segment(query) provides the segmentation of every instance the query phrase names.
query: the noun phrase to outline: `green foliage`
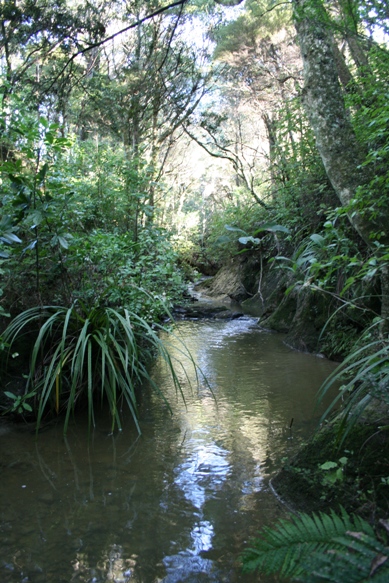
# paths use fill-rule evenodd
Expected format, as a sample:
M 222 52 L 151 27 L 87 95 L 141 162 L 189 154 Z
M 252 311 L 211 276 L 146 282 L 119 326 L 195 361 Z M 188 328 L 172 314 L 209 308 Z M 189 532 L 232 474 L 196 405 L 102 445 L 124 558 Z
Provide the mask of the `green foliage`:
M 159 320 L 162 316 L 166 316 L 166 309 L 181 297 L 185 287 L 183 277 L 177 265 L 177 255 L 173 250 L 166 233 L 154 228 L 140 231 L 136 243 L 130 233 L 108 233 L 98 230 L 91 232 L 88 236 L 76 237 L 70 247 L 67 262 L 73 289 L 73 297 L 95 304 L 129 308 L 151 322 Z
M 340 413 L 341 417 L 338 433 L 338 444 L 341 445 L 358 420 L 372 401 L 381 402 L 387 407 L 389 403 L 389 345 L 388 338 L 374 338 L 374 331 L 381 322 L 379 318 L 362 339 L 361 346 L 354 348 L 344 360 L 326 380 L 319 390 L 318 398 L 320 403 L 334 385 L 341 383 L 338 394 L 332 401 L 323 415 L 323 420 L 332 411 L 337 410 L 339 404 L 343 402 L 343 407 Z
M 12 223 L 12 218 L 8 215 L 2 215 L 0 222 L 0 245 L 1 243 L 0 252 L 0 258 L 8 258 L 10 254 L 6 249 L 5 245 L 10 245 L 14 243 L 20 243 L 22 242 L 20 238 L 14 232 L 15 228 Z
M 290 6 L 281 4 L 276 6 L 266 0 L 256 1 L 251 0 L 245 3 L 245 9 L 240 11 L 239 16 L 234 20 L 217 29 L 213 34 L 214 37 L 217 42 L 215 53 L 215 58 L 222 58 L 225 53 L 237 51 L 243 47 L 245 48 L 255 44 L 255 39 L 260 35 L 264 36 L 275 32 L 285 26 L 290 25 L 291 19 L 291 15 Z M 228 5 L 227 1 L 224 5 Z
M 191 250 L 187 250 L 186 257 L 190 264 L 193 260 L 190 256 L 191 251 L 196 264 L 202 265 L 206 268 L 209 265 L 219 266 L 238 251 L 238 242 L 235 234 L 226 232 L 225 224 L 235 225 L 246 233 L 253 231 L 259 222 L 264 222 L 263 210 L 256 205 L 253 209 L 246 192 L 232 202 L 226 204 L 221 208 L 216 209 L 207 215 L 205 223 L 205 231 L 203 235 L 196 231 L 191 240 L 193 244 Z M 177 249 L 180 252 L 180 242 Z M 182 247 L 185 251 L 186 246 Z
M 304 513 L 294 516 L 289 520 L 281 520 L 272 528 L 267 527 L 262 530 L 261 537 L 254 540 L 251 547 L 246 550 L 242 558 L 245 571 L 257 571 L 261 574 L 277 574 L 281 577 L 306 583 L 317 583 L 327 581 L 335 583 L 361 583 L 369 580 L 381 583 L 389 579 L 389 548 L 377 538 L 370 524 L 357 516 L 349 515 L 342 508 L 339 515 L 332 510 L 328 514 L 322 513 L 309 515 Z
M 159 389 L 151 379 L 146 365 L 151 356 L 160 354 L 166 362 L 178 391 L 180 387 L 170 354 L 158 334 L 161 326 L 153 327 L 137 314 L 127 309 L 117 310 L 111 308 L 91 307 L 78 303 L 70 307 L 50 306 L 32 308 L 15 317 L 4 332 L 4 339 L 11 350 L 16 341 L 22 341 L 26 334 L 36 333 L 31 355 L 31 360 L 25 395 L 15 398 L 14 407 L 25 409 L 25 400 L 36 394 L 37 430 L 46 414 L 65 412 L 64 432 L 66 433 L 71 415 L 77 407 L 85 402 L 88 409 L 89 426 L 94 425 L 94 408 L 97 401 L 108 403 L 112 420 L 112 429 L 121 427 L 120 412 L 123 402 L 128 408 L 138 429 L 136 388 L 146 381 L 159 393 Z
M 275 261 L 283 263 L 283 267 L 293 272 L 295 276 L 295 281 L 293 285 L 314 285 L 323 290 L 345 297 L 348 289 L 354 284 L 353 295 L 355 296 L 357 280 L 361 281 L 367 274 L 362 272 L 363 257 L 355 243 L 344 228 L 335 226 L 335 221 L 328 220 L 323 224 L 324 229 L 319 233 L 313 233 L 303 240 L 291 258 L 278 256 Z M 370 276 L 375 275 L 370 272 Z
M 344 478 L 344 468 L 347 463 L 348 459 L 346 456 L 341 456 L 337 462 L 331 461 L 327 461 L 320 465 L 319 469 L 323 471 L 322 483 L 325 487 L 327 485 L 332 486 L 338 482 L 342 482 Z
M 237 239 L 240 244 L 245 246 L 250 245 L 255 247 L 260 245 L 261 239 L 255 236 L 261 234 L 270 233 L 275 234 L 279 232 L 286 234 L 290 233 L 289 229 L 281 225 L 270 223 L 266 223 L 261 225 L 261 227 L 257 228 L 252 235 L 248 235 L 245 231 L 236 227 L 233 227 L 229 225 L 225 225 L 225 229 L 229 231 L 236 232 L 244 234 L 244 236 Z
M 146 161 L 141 158 L 129 158 L 124 147 L 111 139 L 103 138 L 98 143 L 94 140 L 77 141 L 62 162 L 61 168 L 68 181 L 70 194 L 67 208 L 70 220 L 77 227 L 77 231 L 85 232 L 101 229 L 108 231 L 115 230 L 120 232 L 129 231 L 135 233 L 138 227 L 151 211 L 147 202 L 148 196 L 148 191 L 152 177 Z
M 9 120 L 5 109 L 2 122 L 7 129 L 7 136 L 18 155 L 10 155 L 0 166 L 4 177 L 0 186 L 3 208 L 6 212 L 0 222 L 0 253 L 8 258 L 7 269 L 12 275 L 4 286 L 5 300 L 9 305 L 12 301 L 16 309 L 22 310 L 36 304 L 53 302 L 67 306 L 76 298 L 105 305 L 128 307 L 152 321 L 159 319 L 165 310 L 165 303 L 169 305 L 179 297 L 184 288 L 182 276 L 176 267 L 177 255 L 173 252 L 167 233 L 154 227 L 145 229 L 141 224 L 148 212 L 145 191 L 149 176 L 144 163 L 127 160 L 123 149 L 113 148 L 107 141 L 97 147 L 91 141 L 75 146 L 71 140 L 60 137 L 58 125 L 50 123 L 42 116 L 37 120 L 14 98 L 15 109 Z M 22 252 L 12 251 L 10 243 L 21 242 Z M 139 291 L 140 286 L 147 289 L 154 297 Z
M 12 222 L 11 217 L 7 215 L 3 215 L 0 221 L 0 276 L 4 276 L 6 272 L 6 269 L 3 269 L 4 259 L 9 259 L 10 253 L 6 247 L 15 243 L 22 243 L 18 236 L 14 232 L 14 227 L 12 226 Z M 9 317 L 10 315 L 4 308 L 0 303 L 0 317 Z M 0 299 L 3 295 L 3 290 L 0 286 Z M 0 352 L 2 345 L 2 340 L 0 336 Z
M 21 395 L 17 395 L 9 391 L 4 391 L 4 395 L 11 401 L 11 405 L 5 409 L 4 413 L 16 413 L 20 415 L 28 414 L 33 412 L 32 407 L 27 401 L 35 397 L 37 392 L 34 389 L 33 391 Z
M 71 238 L 69 218 L 67 214 L 67 196 L 69 189 L 66 178 L 60 171 L 61 160 L 72 144 L 71 140 L 60 135 L 58 124 L 49 123 L 46 118 L 33 116 L 17 98 L 8 99 L 14 108 L 10 114 L 5 106 L 0 117 L 0 122 L 4 129 L 2 137 L 8 145 L 5 159 L 1 163 L 2 180 L 0 184 L 1 201 L 4 214 L 1 224 L 3 234 L 2 239 L 5 243 L 16 242 L 22 246 L 7 250 L 7 268 L 13 274 L 4 290 L 7 296 L 13 296 L 13 303 L 17 297 L 31 297 L 30 301 L 39 302 L 44 284 L 49 282 L 56 272 L 61 271 L 63 251 L 67 249 Z M 26 267 L 29 272 L 28 285 L 24 275 Z

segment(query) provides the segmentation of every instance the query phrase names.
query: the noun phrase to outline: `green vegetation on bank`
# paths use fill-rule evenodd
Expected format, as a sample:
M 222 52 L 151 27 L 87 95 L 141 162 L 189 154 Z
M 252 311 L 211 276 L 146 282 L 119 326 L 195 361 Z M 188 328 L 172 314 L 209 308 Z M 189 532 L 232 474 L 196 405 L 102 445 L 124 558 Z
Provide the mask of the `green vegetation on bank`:
M 384 421 L 362 424 L 372 402 L 383 420 L 388 406 L 389 258 L 388 172 L 389 152 L 389 66 L 387 6 L 379 0 L 295 0 L 277 5 L 266 0 L 248 0 L 230 15 L 222 0 L 184 1 L 165 5 L 157 1 L 116 3 L 55 0 L 10 2 L 1 4 L 0 115 L 0 348 L 3 366 L 1 406 L 5 412 L 42 421 L 48 415 L 65 412 L 65 428 L 78 404 L 88 408 L 91 425 L 96 401 L 107 403 L 115 426 L 120 426 L 119 404 L 124 400 L 136 420 L 136 391 L 147 374 L 147 360 L 157 351 L 162 352 L 176 379 L 170 358 L 157 333 L 174 304 L 182 299 L 187 281 L 199 273 L 212 274 L 232 260 L 247 267 L 249 284 L 242 295 L 261 306 L 263 322 L 305 339 L 301 346 L 341 361 L 338 371 L 322 386 L 324 394 L 334 381 L 341 387 L 330 412 L 340 418 L 329 424 L 333 449 L 312 467 L 292 461 L 285 469 L 311 485 L 352 489 L 346 478 L 361 471 L 355 450 L 346 442 L 364 426 L 360 452 L 373 445 L 379 458 L 387 459 Z M 359 501 L 370 505 L 369 521 L 388 509 L 388 471 L 377 464 L 370 491 L 365 483 L 345 511 L 360 511 Z M 376 542 L 368 532 L 361 547 L 343 536 L 338 553 L 373 551 L 386 557 L 386 541 Z M 201 48 L 187 31 L 199 25 L 206 41 Z M 335 526 L 335 514 L 329 514 L 322 525 Z M 267 279 L 273 277 L 273 290 L 266 295 Z M 384 571 L 378 564 L 373 574 L 377 581 Z M 329 507 L 336 498 L 323 500 Z

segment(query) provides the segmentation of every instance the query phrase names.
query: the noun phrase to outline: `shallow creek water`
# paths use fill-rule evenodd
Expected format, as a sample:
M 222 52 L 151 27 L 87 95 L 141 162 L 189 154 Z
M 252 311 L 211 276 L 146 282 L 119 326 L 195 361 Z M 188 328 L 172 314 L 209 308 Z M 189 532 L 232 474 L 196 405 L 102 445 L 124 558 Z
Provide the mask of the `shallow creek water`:
M 146 392 L 140 406 L 142 436 L 138 438 L 130 419 L 124 422 L 123 432 L 109 435 L 109 420 L 101 416 L 88 440 L 86 421 L 79 417 L 64 439 L 60 426 L 51 426 L 35 439 L 33 429 L 4 426 L 0 438 L 0 581 L 33 583 L 104 582 L 156 583 L 257 582 L 258 576 L 242 574 L 239 557 L 247 542 L 260 528 L 287 514 L 287 510 L 271 491 L 269 480 L 282 462 L 315 427 L 319 413 L 314 411 L 316 390 L 335 366 L 324 359 L 293 351 L 282 343 L 282 336 L 262 331 L 251 317 L 231 321 L 184 321 L 176 323 L 175 334 L 182 339 L 207 378 L 209 386 L 200 375 L 198 384 L 192 365 L 182 354 L 180 340 L 171 340 L 182 365 L 178 370 L 185 398 L 185 403 L 174 387 L 163 363 L 156 362 L 153 373 L 172 409 L 173 415 L 155 394 Z

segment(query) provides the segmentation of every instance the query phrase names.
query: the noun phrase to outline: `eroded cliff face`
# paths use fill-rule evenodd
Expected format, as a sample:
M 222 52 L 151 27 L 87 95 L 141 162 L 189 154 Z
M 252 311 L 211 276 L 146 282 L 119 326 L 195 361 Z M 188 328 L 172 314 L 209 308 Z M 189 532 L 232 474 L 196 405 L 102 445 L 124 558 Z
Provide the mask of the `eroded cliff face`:
M 254 296 L 260 275 L 260 262 L 258 257 L 252 256 L 248 258 L 236 257 L 231 259 L 229 263 L 223 266 L 214 277 L 207 279 L 196 286 L 196 290 L 213 298 L 219 299 L 230 300 L 241 303 Z

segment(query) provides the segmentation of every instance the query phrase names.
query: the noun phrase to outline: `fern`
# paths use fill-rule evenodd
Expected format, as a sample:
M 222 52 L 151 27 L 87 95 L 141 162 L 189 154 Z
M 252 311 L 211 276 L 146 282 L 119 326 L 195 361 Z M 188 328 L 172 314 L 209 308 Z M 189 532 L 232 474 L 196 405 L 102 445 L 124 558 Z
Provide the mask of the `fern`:
M 375 583 L 387 583 L 389 579 L 389 548 L 385 546 L 374 537 L 362 532 L 347 532 L 344 536 L 333 540 L 339 546 L 337 550 L 328 550 L 324 552 L 315 552 L 304 564 L 304 571 L 309 574 L 300 579 L 306 583 L 320 583 L 324 582 L 337 583 L 361 583 L 371 581 Z
M 327 581 L 334 583 L 357 583 L 374 580 L 374 583 L 387 583 L 389 579 L 389 549 L 378 541 L 371 526 L 364 520 L 356 516 L 350 516 L 342 507 L 339 515 L 332 510 L 328 514 L 322 513 L 309 515 L 304 513 L 295 516 L 288 520 L 280 520 L 274 528 L 264 527 L 260 538 L 254 539 L 253 546 L 245 551 L 242 559 L 244 571 L 258 571 L 267 575 L 276 574 L 283 578 L 288 578 L 306 583 L 317 583 Z

